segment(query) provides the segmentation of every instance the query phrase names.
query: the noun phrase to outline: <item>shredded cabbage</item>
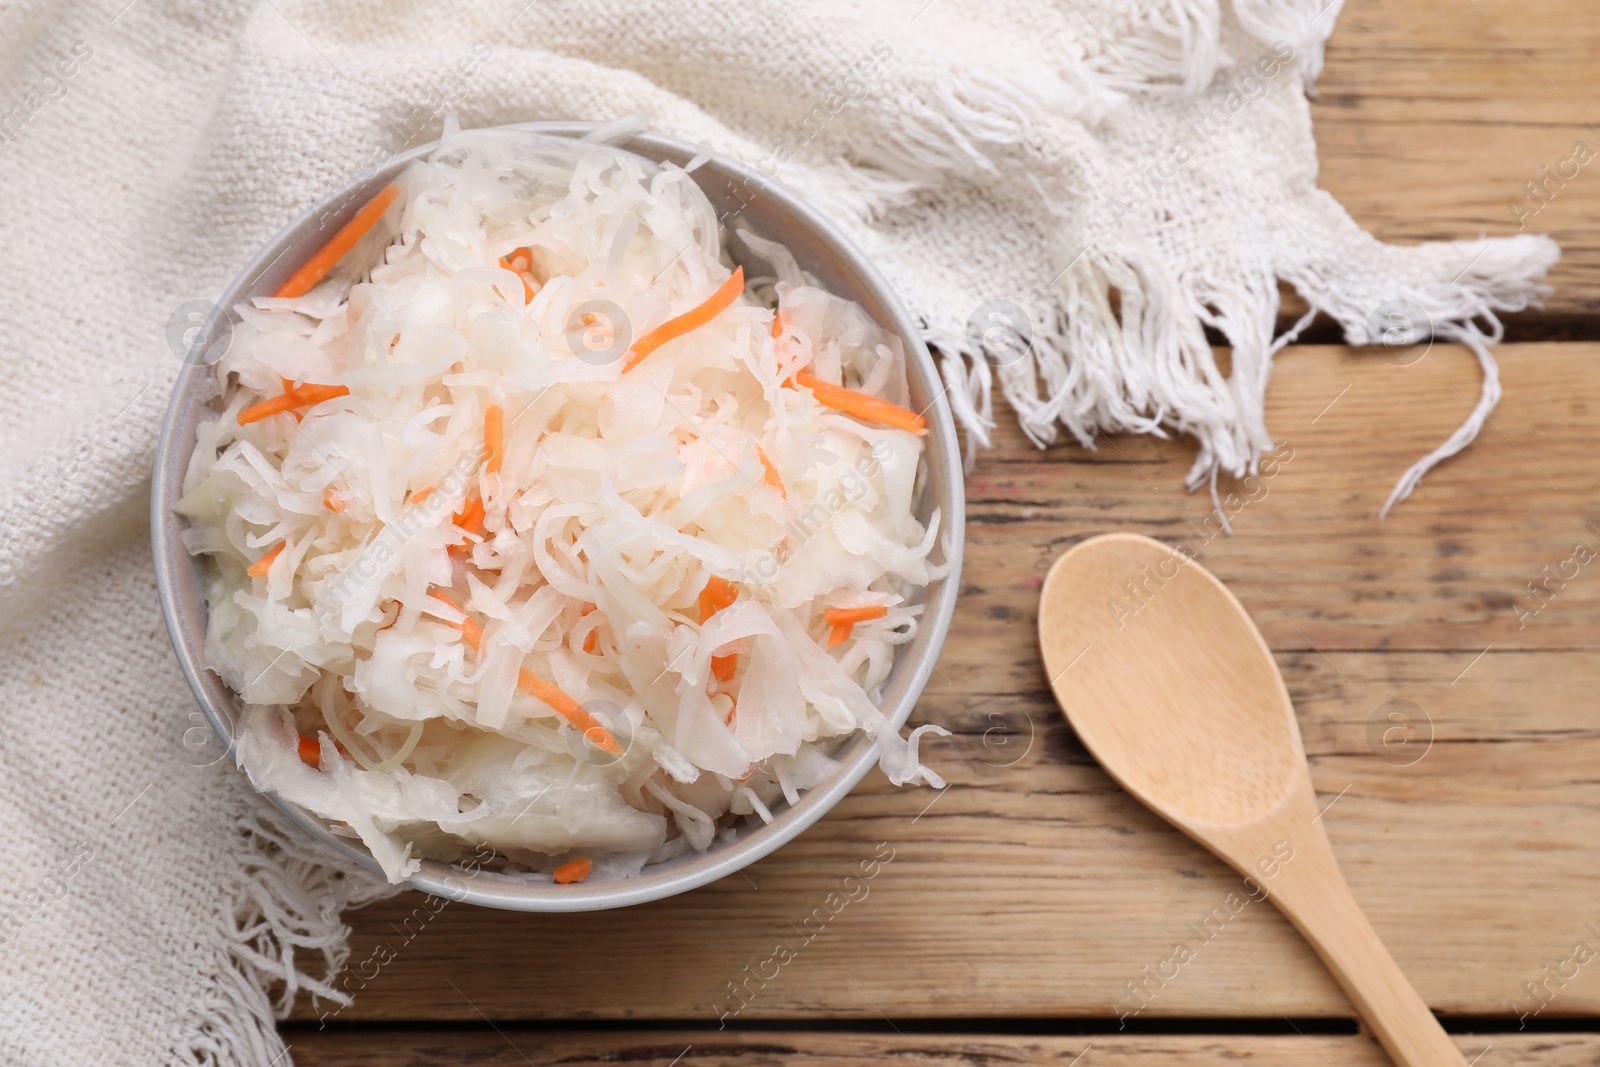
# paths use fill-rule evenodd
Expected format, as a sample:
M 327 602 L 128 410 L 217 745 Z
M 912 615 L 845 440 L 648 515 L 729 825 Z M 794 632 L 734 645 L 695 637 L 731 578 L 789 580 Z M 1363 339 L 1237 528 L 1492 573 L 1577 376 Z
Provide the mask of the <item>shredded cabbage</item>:
M 387 221 L 308 294 L 241 305 L 231 348 L 216 364 L 219 414 L 201 427 L 178 509 L 189 521 L 185 545 L 208 560 L 208 661 L 244 704 L 237 757 L 256 785 L 310 809 L 367 846 L 392 881 L 413 874 L 423 856 L 449 861 L 487 843 L 517 869 L 547 872 L 576 855 L 593 859 L 598 875 L 623 878 L 688 849 L 705 850 L 744 815 L 765 820 L 835 771 L 831 750 L 858 729 L 876 738 L 893 782 L 944 784 L 917 760 L 916 741 L 889 730 L 875 703 L 897 653 L 918 628 L 917 592 L 944 571 L 930 560 L 940 520 L 917 521 L 921 436 L 829 408 L 790 381 L 797 371 L 905 406 L 905 350 L 858 307 L 817 287 L 780 245 L 741 235 L 774 268 L 723 311 L 623 372 L 630 343 L 703 301 L 730 277 L 716 212 L 687 173 L 608 146 L 521 134 L 450 132 L 435 155 L 408 168 Z M 611 752 L 522 683 L 528 671 L 572 697 L 616 744 Z M 246 408 L 310 382 L 349 393 L 241 424 Z M 828 608 L 883 608 L 829 648 Z M 702 594 L 732 582 L 733 602 L 703 616 Z M 504 414 L 497 463 L 489 463 L 491 407 Z M 281 543 L 264 574 L 246 570 Z

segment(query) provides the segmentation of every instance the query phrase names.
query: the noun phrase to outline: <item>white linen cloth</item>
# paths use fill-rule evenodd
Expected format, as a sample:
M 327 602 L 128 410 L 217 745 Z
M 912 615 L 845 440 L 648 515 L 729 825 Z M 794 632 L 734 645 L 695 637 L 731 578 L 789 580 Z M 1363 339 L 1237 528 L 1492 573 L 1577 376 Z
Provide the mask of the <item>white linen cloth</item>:
M 0 753 L 0 820 L 9 854 L 0 882 L 0 1062 L 286 1063 L 272 1017 L 345 960 L 342 908 L 379 890 L 335 871 L 271 815 L 205 735 L 169 651 L 155 601 L 145 515 L 151 452 L 191 318 L 282 224 L 353 174 L 434 135 L 449 110 L 465 125 L 642 115 L 653 127 L 756 163 L 830 212 L 882 267 L 927 325 L 971 449 L 986 443 L 996 383 L 1037 442 L 1128 430 L 1192 434 L 1201 445 L 1190 486 L 1249 469 L 1272 440 L 1262 414 L 1281 279 L 1361 343 L 1437 334 L 1473 344 L 1487 373 L 1480 411 L 1440 453 L 1464 446 L 1499 391 L 1485 342 L 1498 337 L 1494 312 L 1526 305 L 1557 250 L 1542 236 L 1400 248 L 1378 244 L 1320 190 L 1304 87 L 1316 73 L 1339 0 L 813 0 L 809 2 L 484 0 L 470 4 L 342 4 L 324 0 L 24 0 L 0 12 L 0 228 L 7 254 L 0 286 L 1 430 L 0 578 L 6 658 Z M 1231 374 L 1219 373 L 1203 330 L 1211 326 L 1233 345 Z

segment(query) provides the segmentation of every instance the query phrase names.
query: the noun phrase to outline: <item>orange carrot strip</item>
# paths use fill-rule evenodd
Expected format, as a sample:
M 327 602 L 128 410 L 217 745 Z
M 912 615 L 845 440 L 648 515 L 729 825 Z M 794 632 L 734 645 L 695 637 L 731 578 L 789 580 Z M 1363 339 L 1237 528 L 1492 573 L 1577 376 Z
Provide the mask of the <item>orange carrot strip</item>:
M 737 698 L 730 696 L 730 708 L 724 723 L 731 729 L 733 727 L 737 711 Z M 747 773 L 746 778 L 750 775 Z
M 348 395 L 350 390 L 344 386 L 305 384 L 295 389 L 256 404 L 241 411 L 237 416 L 238 424 L 245 425 L 256 422 L 274 415 Z
M 878 423 L 918 433 L 925 433 L 926 418 L 876 396 L 822 382 L 808 372 L 800 371 L 793 376 L 798 384 L 811 389 L 818 403 L 865 421 Z
M 841 644 L 850 637 L 856 623 L 885 617 L 889 611 L 885 606 L 864 606 L 853 608 L 831 608 L 824 611 L 824 620 L 832 627 L 826 647 L 831 648 Z
M 461 631 L 465 640 L 475 651 L 479 648 L 483 635 L 482 629 L 470 617 L 466 617 L 461 623 L 444 620 L 446 624 Z M 431 592 L 430 596 L 446 604 L 465 615 L 465 611 L 456 604 L 451 598 L 440 592 Z
M 741 266 L 707 299 L 691 310 L 669 320 L 640 337 L 630 348 L 621 369 L 625 374 L 661 345 L 708 323 L 737 300 L 744 290 L 744 278 Z
M 531 250 L 527 248 L 518 248 L 500 259 L 501 265 L 507 269 L 519 274 L 532 272 L 533 261 Z
M 888 607 L 879 605 L 847 608 L 829 608 L 824 613 L 824 619 L 830 626 L 851 625 L 860 622 L 883 618 L 888 614 Z
M 738 589 L 734 584 L 719 576 L 712 575 L 698 598 L 702 624 L 709 620 L 715 613 L 732 604 L 737 599 Z M 725 683 L 731 680 L 737 670 L 737 653 L 723 656 L 714 656 L 711 661 L 712 674 L 718 682 Z
M 498 473 L 502 466 L 504 455 L 504 422 L 503 409 L 497 404 L 488 404 L 485 413 L 485 470 L 490 473 Z
M 624 751 L 605 727 L 575 699 L 538 675 L 524 668 L 519 671 L 518 686 L 525 692 L 549 706 L 581 732 L 586 739 L 609 754 L 619 757 L 625 755 Z
M 569 884 L 583 881 L 592 873 L 593 863 L 589 858 L 580 858 L 568 862 L 556 867 L 553 873 L 553 879 L 558 884 Z
M 598 628 L 591 630 L 585 637 L 582 647 L 585 653 L 593 654 L 597 644 Z M 580 618 L 585 617 L 597 609 L 597 605 L 589 603 L 580 613 Z
M 531 258 L 525 256 L 525 250 L 517 249 L 509 256 L 500 258 L 499 263 L 501 267 L 518 275 L 519 279 L 523 284 L 525 295 L 525 304 L 530 303 L 536 294 L 536 290 L 532 286 L 527 278 L 523 276 L 523 272 L 531 268 Z
M 298 735 L 298 754 L 302 762 L 315 769 L 320 767 L 320 743 L 316 740 L 309 738 L 304 735 Z
M 549 706 L 581 732 L 586 739 L 608 753 L 620 757 L 626 753 L 600 722 L 575 699 L 535 673 L 523 668 L 519 670 L 518 688 Z M 483 637 L 482 628 L 468 617 L 460 623 L 446 622 L 461 632 L 466 643 L 476 651 L 480 649 Z M 430 595 L 457 610 L 462 611 L 449 597 L 435 591 Z
M 324 504 L 327 509 L 334 512 L 341 512 L 345 510 L 346 504 L 341 498 L 335 495 L 333 490 L 325 491 Z
M 737 599 L 738 589 L 734 584 L 719 576 L 711 575 L 699 596 L 699 607 L 702 624 L 718 611 L 730 605 Z
M 483 636 L 482 628 L 469 617 L 458 623 L 446 620 L 446 624 L 461 631 L 466 642 L 470 646 L 476 651 L 480 647 Z M 465 612 L 448 597 L 438 592 L 428 594 L 460 611 Z
M 780 475 L 763 449 L 758 443 L 757 448 L 758 456 L 765 469 L 765 482 L 778 490 L 783 498 L 787 499 L 786 491 Z
M 291 298 L 303 295 L 324 278 L 329 272 L 379 220 L 401 191 L 399 184 L 391 184 L 377 194 L 321 248 L 285 281 L 273 295 L 279 298 Z
M 436 487 L 432 485 L 428 485 L 411 492 L 405 503 L 412 504 L 419 503 L 433 493 Z
M 775 309 L 771 329 L 771 337 L 775 340 L 779 339 L 783 331 L 781 316 Z
M 474 494 L 466 503 L 462 511 L 453 515 L 453 521 L 455 525 L 470 533 L 481 532 L 485 516 L 485 509 L 481 497 Z
M 268 573 L 272 564 L 286 546 L 286 541 L 280 541 L 250 565 L 247 569 L 247 575 L 251 577 L 262 577 Z

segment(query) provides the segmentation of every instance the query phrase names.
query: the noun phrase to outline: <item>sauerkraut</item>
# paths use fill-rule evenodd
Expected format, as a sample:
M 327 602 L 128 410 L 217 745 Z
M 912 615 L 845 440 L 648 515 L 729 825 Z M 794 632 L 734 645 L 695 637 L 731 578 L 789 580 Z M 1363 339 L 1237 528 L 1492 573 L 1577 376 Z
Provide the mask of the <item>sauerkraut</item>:
M 746 283 L 727 258 L 719 218 L 689 172 L 604 145 L 524 134 L 454 131 L 277 294 L 239 307 L 231 346 L 215 365 L 216 417 L 201 426 L 180 502 L 186 548 L 208 560 L 208 663 L 240 697 L 236 758 L 257 786 L 307 808 L 366 845 L 392 881 L 409 876 L 425 856 L 450 861 L 486 843 L 514 870 L 627 876 L 690 849 L 705 850 L 745 815 L 765 819 L 836 769 L 829 752 L 856 730 L 875 737 L 891 781 L 943 783 L 918 761 L 917 738 L 888 729 L 876 703 L 897 652 L 918 630 L 920 589 L 939 575 L 939 514 L 916 518 L 924 431 L 910 411 L 903 346 L 854 305 L 819 288 L 781 245 L 733 233 L 773 274 Z

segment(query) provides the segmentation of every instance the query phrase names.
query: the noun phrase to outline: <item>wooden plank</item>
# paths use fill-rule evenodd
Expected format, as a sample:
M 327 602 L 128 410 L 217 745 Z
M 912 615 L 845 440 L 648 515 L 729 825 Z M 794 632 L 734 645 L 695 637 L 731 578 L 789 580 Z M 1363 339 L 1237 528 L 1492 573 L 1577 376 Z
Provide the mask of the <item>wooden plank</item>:
M 1384 240 L 1403 242 L 1531 232 L 1549 232 L 1565 252 L 1550 279 L 1555 288 L 1542 313 L 1523 313 L 1517 321 L 1582 318 L 1578 335 L 1594 337 L 1593 316 L 1600 311 L 1600 155 L 1581 166 L 1572 161 L 1577 141 L 1600 154 L 1600 115 L 1592 106 L 1600 91 L 1600 70 L 1592 61 L 1600 33 L 1600 8 L 1586 0 L 1544 0 L 1532 5 L 1509 0 L 1421 0 L 1403 4 L 1374 0 L 1347 0 L 1330 40 L 1326 68 L 1312 109 L 1321 165 L 1321 184 L 1350 210 L 1355 219 Z M 1545 187 L 1528 201 L 1527 182 Z M 1558 171 L 1563 165 L 1572 178 L 1561 181 Z
M 406 922 L 421 900 L 409 896 L 354 915 L 353 963 L 355 1004 L 334 1018 L 682 1018 L 703 1020 L 830 1016 L 1098 1016 L 1347 1015 L 1346 1001 L 1292 930 L 1269 907 L 1250 905 L 1202 942 L 1193 929 L 1239 886 L 1226 868 L 1129 799 L 1094 766 L 1050 706 L 1041 677 L 1032 691 L 983 693 L 953 683 L 966 672 L 952 664 L 919 713 L 958 732 L 927 756 L 952 784 L 947 794 L 892 789 L 875 775 L 808 834 L 747 871 L 685 897 L 620 912 L 568 917 L 510 915 L 455 905 Z M 1286 653 L 1280 659 L 1300 714 L 1329 833 L 1355 891 L 1393 952 L 1434 1008 L 1457 1015 L 1508 1015 L 1537 1008 L 1521 985 L 1568 958 L 1577 939 L 1600 945 L 1584 924 L 1600 920 L 1592 899 L 1600 868 L 1591 844 L 1600 832 L 1600 737 L 1589 710 L 1600 679 L 1600 654 L 1492 652 L 1452 686 L 1453 659 L 1433 653 Z M 806 921 L 863 861 L 886 854 L 892 855 L 858 900 L 818 924 Z M 1191 943 L 1198 958 L 1140 1000 L 1127 991 L 1170 956 L 1176 942 Z M 1600 980 L 1570 982 L 1550 1009 L 1565 1014 L 1600 1011 Z M 1402 744 L 1385 706 L 1400 699 L 1415 722 L 1411 749 Z
M 1177 489 L 1189 452 L 1177 443 L 1123 441 L 1092 455 L 1066 446 L 1041 455 L 1011 437 L 972 473 L 973 517 L 963 606 L 917 716 L 957 731 L 926 750 L 952 787 L 944 794 L 890 788 L 876 774 L 812 831 L 747 872 L 678 899 L 619 912 L 565 917 L 514 915 L 453 905 L 418 919 L 413 895 L 353 915 L 352 1005 L 337 1019 L 682 1019 L 712 1024 L 737 1010 L 738 1018 L 1107 1016 L 1139 1009 L 1142 1016 L 1346 1016 L 1349 1005 L 1292 930 L 1268 906 L 1246 906 L 1143 1002 L 1128 992 L 1238 886 L 1223 866 L 1124 796 L 1089 760 L 1051 705 L 1033 634 L 1035 595 L 1046 566 L 1068 543 L 1098 530 L 1133 529 L 1188 542 L 1233 587 L 1275 647 L 1295 700 L 1334 846 L 1375 925 L 1431 1005 L 1449 1014 L 1510 1016 L 1535 1006 L 1522 984 L 1561 964 L 1600 916 L 1592 900 L 1600 878 L 1600 738 L 1592 695 L 1600 689 L 1600 570 L 1586 569 L 1520 632 L 1504 599 L 1583 532 L 1597 501 L 1588 407 L 1600 382 L 1596 345 L 1529 345 L 1505 349 L 1507 396 L 1493 432 L 1438 472 L 1384 525 L 1373 517 L 1392 476 L 1450 429 L 1469 402 L 1448 389 L 1474 385 L 1464 354 L 1443 347 L 1402 369 L 1331 348 L 1288 352 L 1273 388 L 1270 420 L 1297 449 L 1260 498 L 1235 515 L 1235 536 L 1205 542 L 1192 531 L 1210 502 Z M 854 869 L 886 847 L 894 853 L 858 900 L 811 928 L 804 924 Z M 1585 972 L 1562 989 L 1546 1014 L 1600 1013 L 1600 982 Z
M 640 1067 L 748 1067 L 779 1064 L 806 1067 L 876 1067 L 887 1062 L 919 1063 L 935 1067 L 999 1063 L 1020 1067 L 1129 1067 L 1168 1064 L 1190 1067 L 1233 1067 L 1243 1058 L 1259 1067 L 1387 1067 L 1389 1062 L 1374 1042 L 1360 1036 L 1134 1036 L 1036 1037 L 980 1034 L 763 1032 L 645 1031 L 625 1033 L 511 1030 L 359 1034 L 297 1031 L 286 1036 L 298 1067 L 365 1067 L 378 1061 L 396 1067 L 438 1067 L 469 1063 L 477 1067 L 516 1067 L 626 1063 Z M 1533 1035 L 1496 1033 L 1455 1039 L 1468 1060 L 1489 1050 L 1480 1062 L 1497 1067 L 1577 1067 L 1600 1062 L 1600 1034 Z
M 1218 486 L 1236 536 L 1223 535 L 1208 493 L 1183 494 L 1192 448 L 1151 438 L 1113 439 L 1092 454 L 1067 446 L 1039 453 L 1005 430 L 1005 444 L 986 456 L 968 478 L 969 519 L 964 611 L 992 617 L 1027 612 L 1050 561 L 1081 536 L 1132 528 L 1187 546 L 1234 589 L 1276 649 L 1427 648 L 1477 652 L 1485 648 L 1592 648 L 1600 645 L 1600 571 L 1572 559 L 1579 543 L 1600 551 L 1600 465 L 1593 462 L 1594 420 L 1600 409 L 1599 345 L 1505 345 L 1499 352 L 1505 397 L 1475 444 L 1428 475 L 1419 490 L 1381 523 L 1376 517 L 1396 477 L 1450 434 L 1477 402 L 1478 366 L 1461 348 L 1438 345 L 1412 365 L 1394 366 L 1364 350 L 1306 346 L 1281 353 L 1269 392 L 1267 425 L 1282 443 L 1287 460 L 1258 482 Z

